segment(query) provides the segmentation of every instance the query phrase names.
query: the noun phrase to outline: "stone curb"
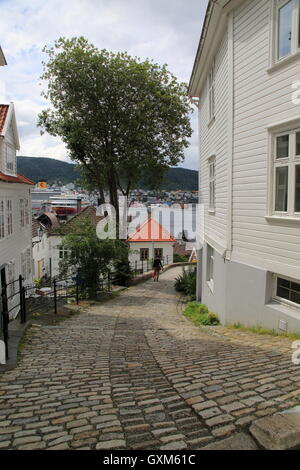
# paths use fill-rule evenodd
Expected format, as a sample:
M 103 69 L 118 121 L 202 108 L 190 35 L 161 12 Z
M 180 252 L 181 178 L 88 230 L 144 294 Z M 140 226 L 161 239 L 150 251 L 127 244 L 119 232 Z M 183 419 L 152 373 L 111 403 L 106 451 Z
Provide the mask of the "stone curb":
M 253 422 L 250 428 L 250 432 L 259 443 L 263 447 L 268 450 L 279 450 L 300 449 L 300 406 L 296 406 L 296 407 L 286 410 L 277 414 L 259 419 Z
M 30 320 L 24 324 L 21 324 L 19 318 L 17 318 L 11 323 L 15 323 L 12 329 L 9 330 L 9 335 L 8 348 L 9 358 L 5 364 L 0 364 L 0 373 L 12 369 L 16 366 L 17 362 L 18 347 L 26 331 L 31 324 Z

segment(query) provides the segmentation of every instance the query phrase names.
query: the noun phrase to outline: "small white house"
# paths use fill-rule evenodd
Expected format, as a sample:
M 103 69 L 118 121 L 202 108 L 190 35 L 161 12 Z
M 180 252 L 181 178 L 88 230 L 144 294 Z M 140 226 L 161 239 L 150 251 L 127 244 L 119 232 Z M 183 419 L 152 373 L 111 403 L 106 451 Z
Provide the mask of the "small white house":
M 26 283 L 32 283 L 32 248 L 31 225 L 31 188 L 35 184 L 23 176 L 17 173 L 16 151 L 20 149 L 14 107 L 12 103 L 11 104 L 0 104 L 0 288 L 5 284 L 9 284 L 8 291 L 10 298 L 9 302 L 10 316 L 13 317 L 18 313 L 18 308 L 13 309 L 13 306 L 19 304 L 18 287 L 18 283 L 10 284 L 12 280 L 16 280 L 21 273 Z
M 152 260 L 157 257 L 161 259 L 164 265 L 173 263 L 173 247 L 175 240 L 168 231 L 163 228 L 157 221 L 149 217 L 133 234 L 128 237 L 128 241 L 130 248 L 129 260 L 132 269 L 141 269 L 146 270 L 146 265 L 150 270 L 152 267 Z
M 38 280 L 45 279 L 51 277 L 52 265 L 52 260 L 50 250 L 50 245 L 51 247 L 49 236 L 50 231 L 58 227 L 59 225 L 58 219 L 54 213 L 43 213 L 38 217 L 32 219 L 32 245 L 34 272 L 34 279 Z
M 204 239 L 203 252 L 199 257 L 199 299 L 219 315 L 223 323 L 239 322 L 248 326 L 258 325 L 281 331 L 300 331 L 300 92 L 300 53 L 299 32 L 300 0 L 209 0 L 205 19 L 189 86 L 189 95 L 199 107 L 199 149 L 200 201 L 204 206 Z
M 47 232 L 47 244 L 46 248 L 47 256 L 44 257 L 44 264 L 48 266 L 48 270 L 47 272 L 51 277 L 55 277 L 59 276 L 59 267 L 60 261 L 64 258 L 65 254 L 65 250 L 62 246 L 63 239 L 65 235 L 72 233 L 74 226 L 78 220 L 87 220 L 94 225 L 96 231 L 96 225 L 103 217 L 96 215 L 96 208 L 92 206 L 88 206 L 83 208 L 80 212 L 70 219 L 65 223 L 60 225 L 60 230 L 57 230 L 57 226 L 53 225 L 53 228 Z

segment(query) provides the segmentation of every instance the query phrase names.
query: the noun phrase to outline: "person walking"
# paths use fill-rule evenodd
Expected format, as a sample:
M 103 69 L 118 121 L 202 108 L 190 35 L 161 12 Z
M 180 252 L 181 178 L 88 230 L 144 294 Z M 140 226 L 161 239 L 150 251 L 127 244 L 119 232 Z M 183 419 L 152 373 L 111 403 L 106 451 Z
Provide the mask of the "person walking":
M 163 266 L 160 258 L 158 257 L 156 257 L 153 262 L 154 275 L 153 276 L 153 281 L 157 281 L 158 283 L 159 278 L 159 274 L 162 269 L 163 271 Z

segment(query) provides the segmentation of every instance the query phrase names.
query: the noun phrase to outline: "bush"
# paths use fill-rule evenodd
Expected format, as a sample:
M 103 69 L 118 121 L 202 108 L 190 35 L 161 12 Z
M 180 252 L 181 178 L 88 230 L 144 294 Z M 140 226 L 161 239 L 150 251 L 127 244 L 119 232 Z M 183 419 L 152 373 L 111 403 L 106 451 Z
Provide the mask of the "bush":
M 218 316 L 214 313 L 209 311 L 206 305 L 195 302 L 189 302 L 186 308 L 183 313 L 183 315 L 191 319 L 192 322 L 197 325 L 219 325 L 220 323 Z
M 196 298 L 196 275 L 197 277 L 196 271 L 197 273 L 196 268 L 190 269 L 183 269 L 182 274 L 178 276 L 175 280 L 175 290 L 187 296 L 189 300 L 195 300 Z
M 175 253 L 173 256 L 173 262 L 176 263 L 183 262 L 187 262 L 189 258 L 188 256 L 181 254 Z

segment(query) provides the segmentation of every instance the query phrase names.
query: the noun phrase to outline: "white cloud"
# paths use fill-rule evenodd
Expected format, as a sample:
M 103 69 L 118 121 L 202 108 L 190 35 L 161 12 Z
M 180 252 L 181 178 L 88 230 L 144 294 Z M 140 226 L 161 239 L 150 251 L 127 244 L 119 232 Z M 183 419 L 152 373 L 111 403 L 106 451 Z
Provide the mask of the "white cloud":
M 62 159 L 66 159 L 66 150 L 60 140 L 46 135 L 41 136 L 36 126 L 37 114 L 47 105 L 40 95 L 39 78 L 42 72 L 41 62 L 45 59 L 42 49 L 45 44 L 52 44 L 60 35 L 69 37 L 83 35 L 98 47 L 114 51 L 126 51 L 133 56 L 148 57 L 159 63 L 167 63 L 171 71 L 181 80 L 188 81 L 191 73 L 207 2 L 206 0 L 120 0 L 4 0 L 0 2 L 1 18 L 1 44 L 9 65 L 1 68 L 0 96 L 3 100 L 2 80 L 5 85 L 5 100 L 15 102 L 21 143 L 20 154 L 34 156 L 51 156 Z M 197 139 L 194 133 L 190 147 L 186 153 L 187 157 L 182 167 L 197 168 Z M 196 120 L 193 116 L 192 122 L 194 129 Z

